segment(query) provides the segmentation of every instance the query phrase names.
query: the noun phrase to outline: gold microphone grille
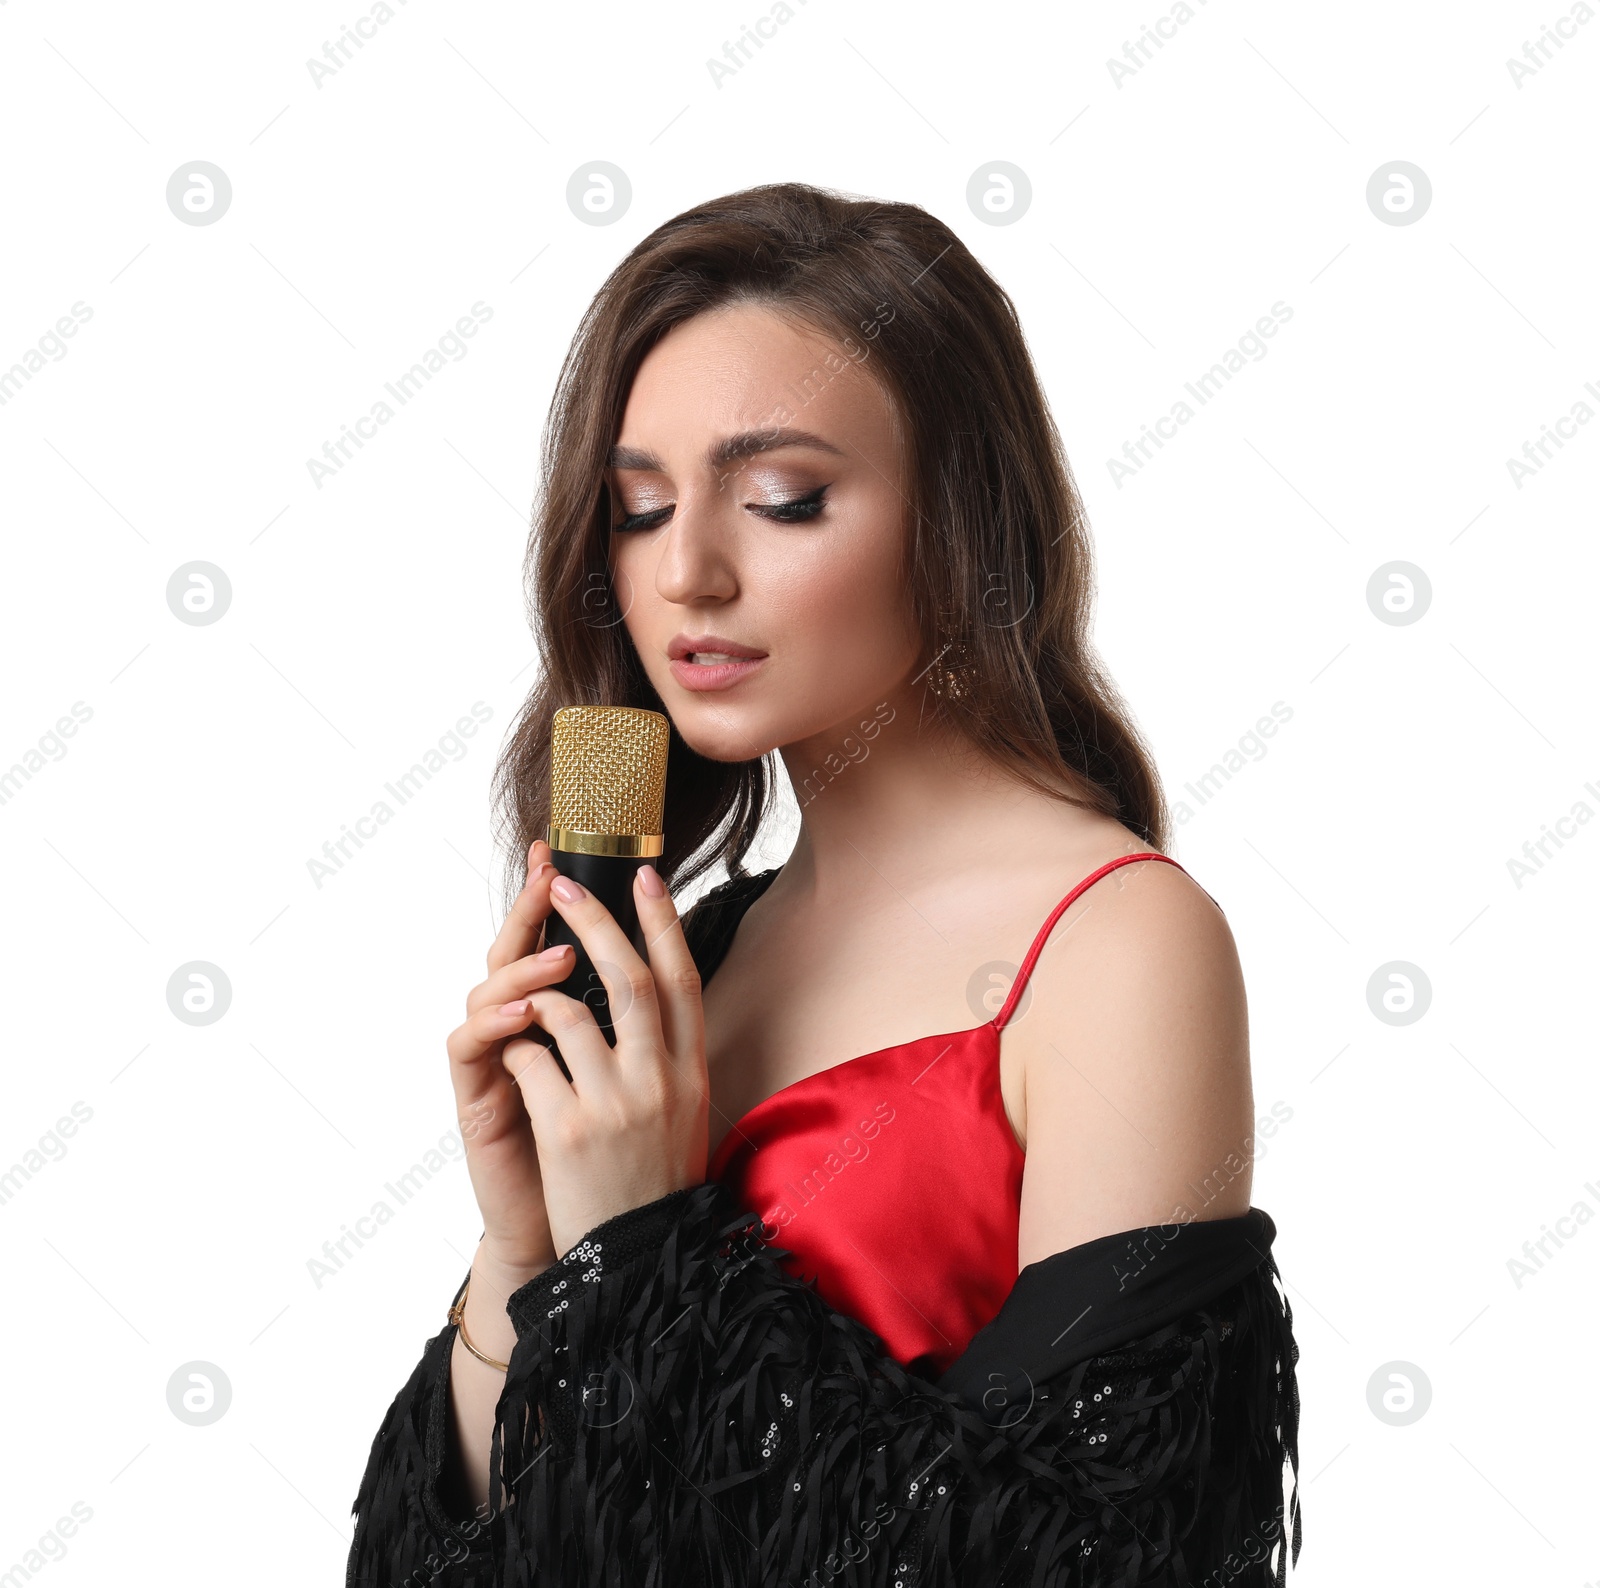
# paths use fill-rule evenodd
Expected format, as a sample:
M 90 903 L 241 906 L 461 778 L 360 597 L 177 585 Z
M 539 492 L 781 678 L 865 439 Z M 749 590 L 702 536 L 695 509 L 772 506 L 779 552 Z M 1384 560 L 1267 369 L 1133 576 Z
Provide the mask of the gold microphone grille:
M 551 828 L 590 833 L 649 836 L 662 834 L 669 727 L 667 717 L 651 710 L 609 706 L 573 706 L 556 711 L 552 725 Z

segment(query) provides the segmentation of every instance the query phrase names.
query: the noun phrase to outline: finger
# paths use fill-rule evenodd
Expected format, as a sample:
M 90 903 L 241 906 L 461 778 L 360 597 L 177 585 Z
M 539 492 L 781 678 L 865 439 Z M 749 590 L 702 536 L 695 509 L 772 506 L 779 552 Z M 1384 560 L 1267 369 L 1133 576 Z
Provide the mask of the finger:
M 530 1009 L 526 1001 L 481 1009 L 449 1034 L 446 1043 L 452 1083 L 459 1114 L 469 1115 L 495 1087 L 500 1080 L 499 1067 L 495 1060 L 501 1044 L 524 1029 L 530 1019 Z
M 536 839 L 530 847 L 527 879 L 488 952 L 487 969 L 492 972 L 527 955 L 535 949 L 550 906 L 548 886 L 554 874 L 548 843 Z
M 554 1038 L 572 1078 L 570 1083 L 561 1075 L 559 1066 L 551 1065 L 558 1082 L 569 1090 L 576 1090 L 580 1096 L 596 1095 L 610 1074 L 612 1050 L 600 1030 L 592 1010 L 585 1002 L 553 989 L 542 989 L 526 995 L 532 1022 Z
M 657 1052 L 662 1042 L 656 987 L 649 967 L 605 905 L 595 895 L 569 878 L 555 877 L 549 883 L 550 902 L 581 943 L 605 989 L 619 1052 Z
M 568 1111 L 578 1106 L 576 1094 L 561 1074 L 553 1053 L 541 1044 L 519 1035 L 505 1044 L 501 1059 L 505 1072 L 513 1082 L 533 1130 L 536 1146 L 542 1133 L 547 1143 L 551 1141 L 550 1130 L 559 1128 Z
M 559 944 L 517 960 L 495 971 L 469 993 L 466 1007 L 469 1015 L 482 1008 L 497 1006 L 521 997 L 538 988 L 558 984 L 571 974 L 575 963 L 574 952 L 569 944 Z
M 659 1016 L 665 1048 L 676 1064 L 703 1060 L 703 1035 L 702 982 L 673 900 L 655 868 L 647 863 L 635 875 L 634 887 L 636 907 L 649 954 L 649 964 L 659 1007 Z

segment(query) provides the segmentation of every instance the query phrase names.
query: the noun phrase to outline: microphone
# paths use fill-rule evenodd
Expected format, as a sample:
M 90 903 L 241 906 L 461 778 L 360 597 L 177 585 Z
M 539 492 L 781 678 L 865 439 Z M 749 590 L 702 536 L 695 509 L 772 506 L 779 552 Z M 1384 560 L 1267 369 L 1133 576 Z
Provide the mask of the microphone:
M 664 851 L 663 820 L 669 720 L 658 711 L 616 706 L 572 706 L 556 711 L 552 723 L 550 822 L 547 837 L 555 870 L 591 891 L 605 906 L 648 964 L 647 945 L 634 903 L 633 878 L 640 865 Z M 544 926 L 543 947 L 566 943 L 574 948 L 575 968 L 556 989 L 587 1004 L 608 1044 L 614 1047 L 613 1019 L 604 985 L 586 950 L 553 906 Z M 553 1036 L 535 1023 L 522 1034 L 551 1050 L 568 1082 L 572 1078 Z

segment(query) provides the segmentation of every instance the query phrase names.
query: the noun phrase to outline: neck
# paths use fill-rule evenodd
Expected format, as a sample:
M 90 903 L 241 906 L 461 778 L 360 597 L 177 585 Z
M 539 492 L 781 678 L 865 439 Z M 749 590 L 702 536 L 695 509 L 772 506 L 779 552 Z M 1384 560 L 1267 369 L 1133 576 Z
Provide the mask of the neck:
M 901 887 L 980 858 L 986 848 L 1003 845 L 1031 794 L 954 730 L 920 713 L 920 687 L 897 692 L 825 731 L 780 749 L 800 808 L 800 832 L 784 873 L 790 885 L 833 900 L 859 897 L 864 888 Z

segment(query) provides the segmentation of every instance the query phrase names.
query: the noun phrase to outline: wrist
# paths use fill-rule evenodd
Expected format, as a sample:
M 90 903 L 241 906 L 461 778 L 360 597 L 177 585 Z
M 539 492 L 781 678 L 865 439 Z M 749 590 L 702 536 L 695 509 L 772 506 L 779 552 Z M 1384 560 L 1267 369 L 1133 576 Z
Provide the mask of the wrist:
M 503 1372 L 518 1338 L 507 1305 L 511 1295 L 543 1271 L 543 1265 L 509 1261 L 481 1242 L 472 1264 L 465 1296 L 450 1316 L 457 1325 L 455 1360 L 464 1366 L 471 1361 L 473 1372 Z
M 530 1259 L 526 1256 L 509 1255 L 494 1247 L 485 1236 L 477 1247 L 472 1262 L 473 1288 L 496 1296 L 501 1307 L 513 1292 L 547 1269 L 557 1259 L 553 1249 L 541 1258 Z

